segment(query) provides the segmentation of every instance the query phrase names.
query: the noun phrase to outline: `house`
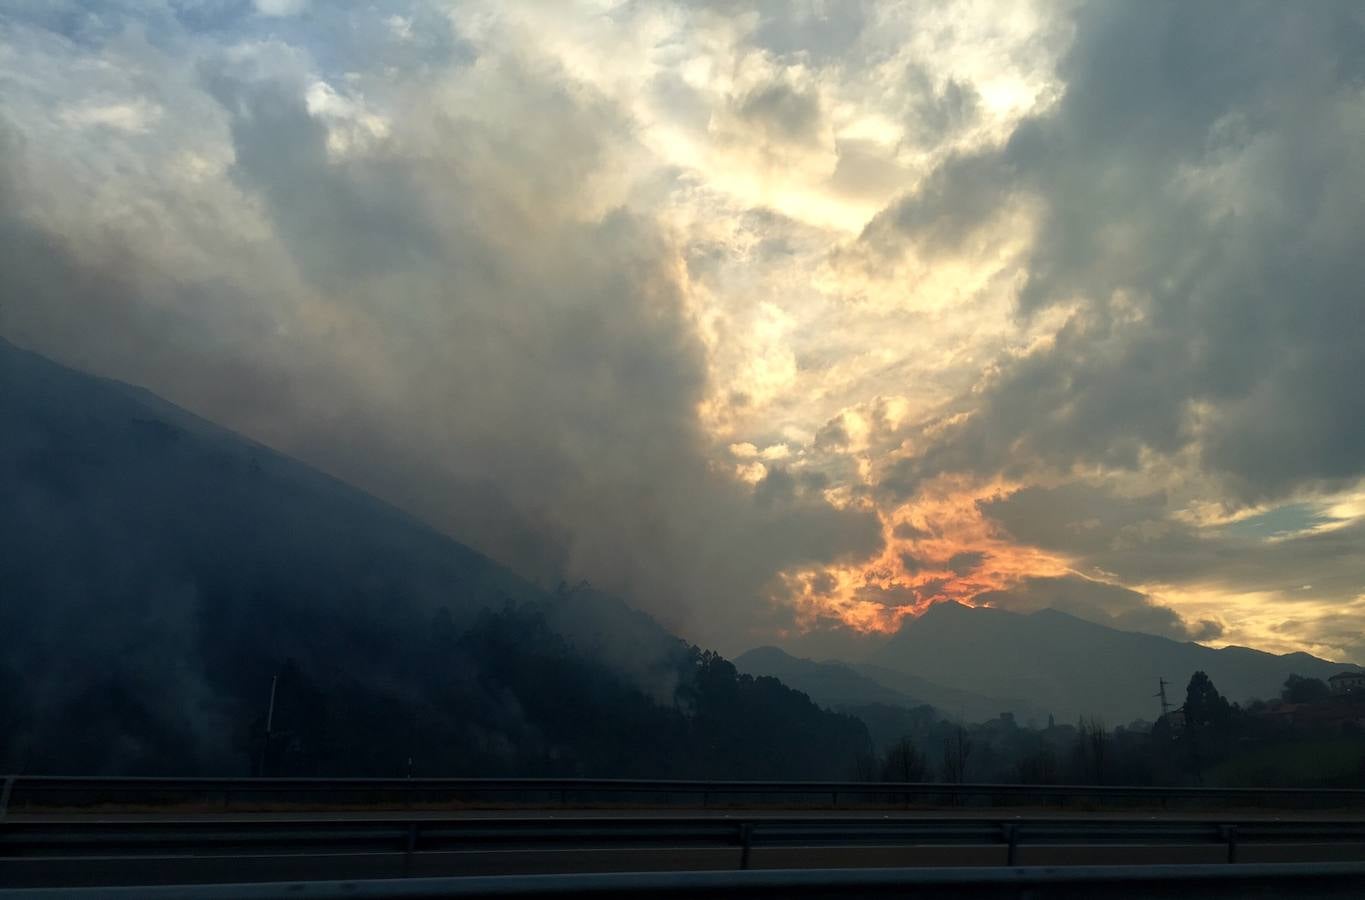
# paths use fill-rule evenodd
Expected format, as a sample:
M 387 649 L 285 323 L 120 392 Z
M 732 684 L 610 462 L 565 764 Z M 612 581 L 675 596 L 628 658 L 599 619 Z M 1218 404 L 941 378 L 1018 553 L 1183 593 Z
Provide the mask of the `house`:
M 1301 716 L 1301 711 L 1309 704 L 1300 704 L 1280 702 L 1272 702 L 1259 710 L 1256 715 L 1265 720 L 1285 728 L 1292 727 Z
M 1365 707 L 1353 702 L 1326 701 L 1315 703 L 1279 703 L 1267 707 L 1257 714 L 1264 720 L 1285 729 L 1339 731 L 1343 733 L 1357 733 L 1365 728 Z
M 1365 693 L 1365 672 L 1355 671 L 1357 672 L 1342 672 L 1331 676 L 1328 680 L 1331 691 L 1334 695 L 1344 695 L 1358 693 Z

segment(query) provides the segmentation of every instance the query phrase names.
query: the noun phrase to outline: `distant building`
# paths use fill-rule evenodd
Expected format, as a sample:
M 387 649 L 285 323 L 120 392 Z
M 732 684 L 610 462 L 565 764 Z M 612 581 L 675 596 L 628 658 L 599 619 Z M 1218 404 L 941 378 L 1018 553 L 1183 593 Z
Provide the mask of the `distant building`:
M 1256 715 L 1285 728 L 1339 730 L 1346 733 L 1356 733 L 1365 728 L 1365 710 L 1360 704 L 1352 702 L 1328 701 L 1313 703 L 1280 703 L 1268 706 Z
M 1365 672 L 1343 672 L 1331 676 L 1328 681 L 1331 690 L 1334 695 L 1344 695 L 1365 692 Z

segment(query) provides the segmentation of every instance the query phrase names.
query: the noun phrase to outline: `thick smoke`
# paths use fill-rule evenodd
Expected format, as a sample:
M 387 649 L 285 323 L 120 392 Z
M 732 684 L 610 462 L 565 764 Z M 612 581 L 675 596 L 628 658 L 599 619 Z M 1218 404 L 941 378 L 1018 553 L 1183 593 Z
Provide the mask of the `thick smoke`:
M 684 265 L 669 232 L 620 205 L 603 174 L 628 162 L 629 126 L 609 104 L 509 55 L 463 62 L 458 40 L 437 42 L 423 76 L 360 79 L 385 99 L 383 116 L 317 79 L 319 72 L 366 55 L 344 44 L 310 58 L 306 47 L 260 43 L 224 50 L 227 34 L 182 19 L 157 19 L 165 33 L 156 47 L 136 46 L 138 65 L 170 71 L 155 107 L 171 144 L 148 147 L 132 132 L 105 132 L 127 169 L 82 221 L 63 214 L 73 193 L 91 189 L 60 160 L 45 159 L 43 140 L 22 104 L 8 111 L 4 229 L 9 239 L 0 331 L 22 345 L 136 383 L 385 497 L 542 583 L 583 579 L 623 595 L 691 638 L 736 650 L 770 616 L 765 597 L 775 573 L 789 565 L 871 552 L 882 539 L 874 515 L 833 508 L 813 489 L 755 498 L 750 487 L 712 468 L 698 413 L 707 379 L 706 350 L 690 313 Z M 10 36 L 52 66 L 54 21 L 14 24 Z M 89 45 L 64 53 L 131 61 L 126 44 L 135 36 L 85 33 Z M 381 28 L 372 49 L 379 60 L 387 53 Z

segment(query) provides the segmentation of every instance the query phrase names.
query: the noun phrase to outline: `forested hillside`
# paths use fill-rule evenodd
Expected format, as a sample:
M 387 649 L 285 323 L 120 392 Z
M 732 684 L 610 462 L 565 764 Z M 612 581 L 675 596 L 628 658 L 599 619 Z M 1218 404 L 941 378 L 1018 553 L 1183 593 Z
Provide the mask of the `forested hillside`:
M 394 509 L 309 468 L 176 409 L 141 390 L 84 375 L 0 342 L 0 613 L 0 770 L 57 773 L 432 775 L 539 774 L 740 777 L 846 777 L 868 738 L 860 721 L 826 712 L 773 679 L 739 676 L 727 661 L 684 644 L 637 611 L 586 589 L 545 591 Z M 272 681 L 277 694 L 269 741 L 265 727 Z

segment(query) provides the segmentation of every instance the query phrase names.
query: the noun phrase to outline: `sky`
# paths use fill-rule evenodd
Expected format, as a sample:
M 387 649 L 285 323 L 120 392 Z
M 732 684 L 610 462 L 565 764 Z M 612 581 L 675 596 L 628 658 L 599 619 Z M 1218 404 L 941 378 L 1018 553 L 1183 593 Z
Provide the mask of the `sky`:
M 625 597 L 689 639 L 730 652 L 774 641 L 814 656 L 849 654 L 932 604 L 949 600 L 1026 611 L 1049 606 L 1132 631 L 1365 662 L 1365 27 L 1359 2 L 982 2 L 491 0 L 0 0 L 0 336 L 85 370 L 132 382 L 387 499 L 543 584 L 585 581 Z

